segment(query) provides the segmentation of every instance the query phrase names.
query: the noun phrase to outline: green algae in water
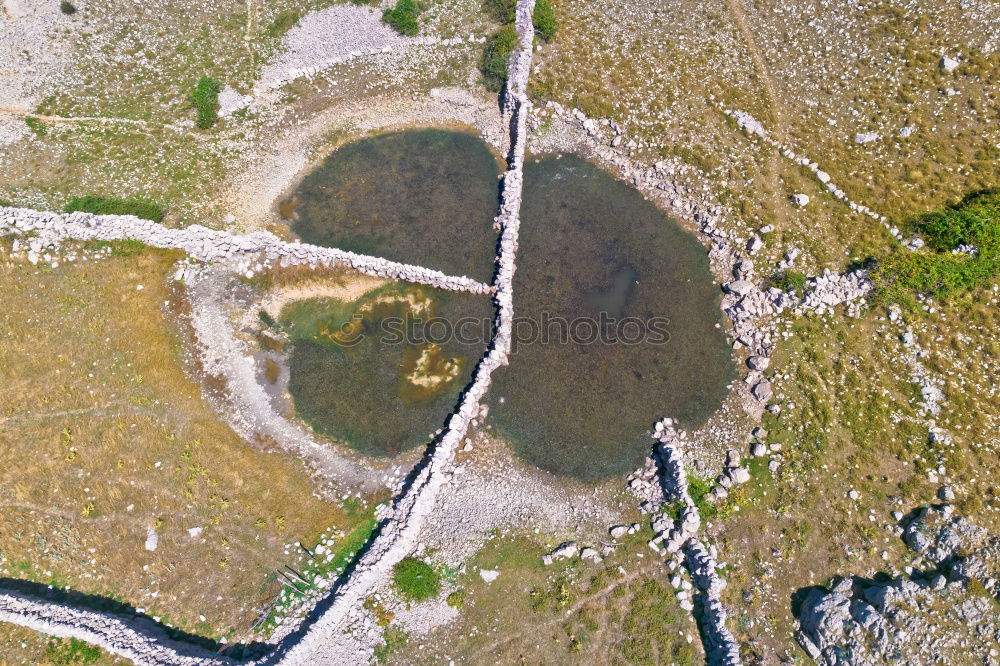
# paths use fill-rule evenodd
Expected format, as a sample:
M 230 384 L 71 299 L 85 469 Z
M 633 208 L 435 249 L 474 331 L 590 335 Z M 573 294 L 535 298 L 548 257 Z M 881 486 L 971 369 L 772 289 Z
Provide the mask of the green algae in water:
M 625 472 L 637 467 L 652 448 L 651 425 L 664 416 L 674 417 L 690 428 L 701 425 L 721 404 L 734 373 L 724 335 L 720 328 L 719 291 L 713 281 L 704 248 L 634 189 L 579 157 L 546 158 L 526 166 L 517 272 L 514 283 L 515 315 L 541 321 L 543 316 L 571 321 L 577 317 L 599 318 L 602 311 L 614 317 L 669 318 L 669 340 L 664 344 L 583 344 L 553 341 L 518 344 L 507 367 L 497 371 L 490 397 L 492 421 L 513 444 L 518 455 L 544 469 L 590 481 Z
M 389 133 L 347 144 L 336 151 L 304 179 L 298 189 L 293 230 L 306 242 L 385 257 L 393 260 L 420 265 L 489 282 L 492 277 L 497 236 L 492 224 L 498 208 L 498 177 L 500 165 L 483 140 L 467 133 L 432 129 Z
M 478 296 L 446 292 L 422 286 L 392 284 L 373 291 L 349 304 L 324 298 L 293 303 L 283 310 L 280 322 L 294 343 L 289 357 L 290 373 L 289 389 L 299 415 L 319 433 L 338 439 L 365 453 L 388 457 L 429 441 L 431 433 L 441 427 L 456 404 L 459 392 L 470 382 L 471 372 L 486 348 L 482 340 L 437 342 L 447 323 L 464 317 L 488 323 L 492 310 L 489 299 Z M 417 335 L 421 322 L 438 322 L 423 339 Z M 413 343 L 404 342 L 408 334 Z

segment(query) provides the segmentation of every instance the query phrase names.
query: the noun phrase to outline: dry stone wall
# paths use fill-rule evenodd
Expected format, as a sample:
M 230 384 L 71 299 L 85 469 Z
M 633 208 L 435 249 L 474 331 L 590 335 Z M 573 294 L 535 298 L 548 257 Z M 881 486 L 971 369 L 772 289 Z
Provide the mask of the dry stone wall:
M 100 215 L 79 212 L 64 214 L 17 208 L 0 208 L 0 235 L 23 236 L 28 247 L 28 258 L 35 264 L 47 250 L 71 240 L 135 240 L 154 247 L 183 250 L 193 258 L 208 262 L 222 262 L 261 269 L 273 266 L 301 265 L 350 268 L 366 274 L 424 284 L 448 290 L 484 294 L 492 292 L 490 286 L 467 277 L 450 276 L 440 271 L 336 249 L 283 241 L 270 232 L 255 232 L 248 234 L 235 234 L 195 225 L 182 228 L 169 228 L 157 223 L 132 216 Z
M 708 664 L 720 666 L 739 666 L 742 662 L 737 641 L 726 626 L 728 612 L 720 600 L 726 582 L 717 574 L 718 565 L 712 551 L 697 539 L 697 534 L 701 524 L 700 514 L 689 492 L 683 461 L 683 451 L 686 441 L 685 433 L 674 428 L 673 420 L 666 418 L 655 425 L 654 437 L 659 443 L 656 450 L 660 463 L 661 484 L 665 495 L 679 500 L 682 505 L 679 519 L 675 521 L 662 514 L 654 514 L 650 522 L 656 535 L 650 542 L 650 546 L 662 555 L 672 554 L 676 556 L 682 554 L 695 586 L 701 593 L 702 636 Z M 689 603 L 684 606 L 690 611 L 694 607 Z
M 154 666 L 183 666 L 190 665 L 235 664 L 233 660 L 213 652 L 172 640 L 160 626 L 141 616 L 129 617 L 71 607 L 65 604 L 31 598 L 18 591 L 0 587 L 0 621 L 14 623 L 48 635 L 64 638 L 75 638 L 98 646 L 109 652 L 130 659 L 136 663 Z

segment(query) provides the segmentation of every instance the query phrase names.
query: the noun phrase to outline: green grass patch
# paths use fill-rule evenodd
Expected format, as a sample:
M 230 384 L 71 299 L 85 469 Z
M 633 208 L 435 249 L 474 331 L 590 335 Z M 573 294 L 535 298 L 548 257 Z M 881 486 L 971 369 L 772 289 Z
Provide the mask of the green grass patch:
M 919 294 L 944 300 L 979 287 L 991 281 L 1000 270 L 1000 191 L 974 193 L 955 207 L 925 215 L 909 226 L 922 235 L 929 251 L 912 252 L 901 248 L 878 262 L 870 274 L 878 290 L 877 296 L 880 301 L 912 305 L 914 295 Z M 978 252 L 973 255 L 951 253 L 952 249 L 961 244 L 973 245 Z
M 624 638 L 619 645 L 621 655 L 627 663 L 640 664 L 670 663 L 679 666 L 683 666 L 696 663 L 696 654 L 693 648 L 684 641 L 678 629 L 681 619 L 673 590 L 656 579 L 646 579 L 631 586 L 634 594 L 623 618 L 622 631 Z
M 466 597 L 466 592 L 464 588 L 459 588 L 450 593 L 446 598 L 446 602 L 448 606 L 458 609 L 461 609 L 464 605 Z
M 793 292 L 797 294 L 801 294 L 805 287 L 807 280 L 807 276 L 803 273 L 795 271 L 783 271 L 774 274 L 771 279 L 771 285 L 785 292 Z
M 48 126 L 39 119 L 32 117 L 25 117 L 25 123 L 31 132 L 37 136 L 42 137 L 48 134 Z
M 494 33 L 487 39 L 480 67 L 485 86 L 491 91 L 498 92 L 506 82 L 508 74 L 508 58 L 517 45 L 518 38 L 514 25 L 506 25 Z
M 75 666 L 95 663 L 100 659 L 103 653 L 99 648 L 77 639 L 71 638 L 67 640 L 55 638 L 48 641 L 42 660 L 46 663 L 60 665 Z
M 708 495 L 711 490 L 713 485 L 711 480 L 694 474 L 689 474 L 688 479 L 688 486 L 689 494 L 702 519 L 705 520 L 710 519 L 716 515 L 717 511 L 717 507 L 707 499 Z
M 385 10 L 383 14 L 382 20 L 391 26 L 398 32 L 407 36 L 415 36 L 419 31 L 419 24 L 418 17 L 424 7 L 414 0 L 397 0 L 395 7 Z
M 99 251 L 109 247 L 111 251 L 110 254 L 116 257 L 130 257 L 139 255 L 149 247 L 140 241 L 132 239 L 126 239 L 124 240 L 104 241 L 98 240 L 86 241 L 84 244 L 84 249 L 90 251 Z
M 408 643 L 409 635 L 403 630 L 393 626 L 386 628 L 383 635 L 383 642 L 374 648 L 374 656 L 377 663 L 385 663 L 391 655 L 400 651 L 406 647 Z
M 270 23 L 265 32 L 268 37 L 275 38 L 280 38 L 299 22 L 301 16 L 299 12 L 295 10 L 283 10 L 277 14 L 273 21 Z
M 440 576 L 430 565 L 423 561 L 412 557 L 406 557 L 394 566 L 393 579 L 398 590 L 407 601 L 420 602 L 433 598 L 439 594 L 441 587 Z
M 78 197 L 73 197 L 66 203 L 63 209 L 66 214 L 79 211 L 102 215 L 131 215 L 156 222 L 161 222 L 164 216 L 163 208 L 151 200 L 143 198 L 123 198 L 89 195 Z
M 532 16 L 533 23 L 536 34 L 547 42 L 553 38 L 557 30 L 558 25 L 554 7 L 551 0 L 536 0 L 535 7 Z
M 63 0 L 60 4 L 60 10 L 63 14 L 67 15 L 71 15 L 75 14 L 77 10 L 75 6 L 67 0 Z
M 515 10 L 516 4 L 515 0 L 485 0 L 483 6 L 486 13 L 490 18 L 501 24 L 513 23 L 515 19 Z
M 196 124 L 199 129 L 209 129 L 218 122 L 219 103 L 218 98 L 221 88 L 220 82 L 210 77 L 204 76 L 197 81 L 191 95 L 191 102 L 197 113 Z

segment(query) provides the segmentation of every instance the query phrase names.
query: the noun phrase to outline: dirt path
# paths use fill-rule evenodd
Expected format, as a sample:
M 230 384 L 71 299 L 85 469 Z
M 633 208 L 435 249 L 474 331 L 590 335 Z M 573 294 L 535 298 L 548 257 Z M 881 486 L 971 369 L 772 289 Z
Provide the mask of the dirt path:
M 146 127 L 148 125 L 147 121 L 132 119 L 112 117 L 72 117 L 56 116 L 34 113 L 25 109 L 10 107 L 0 107 L 0 114 L 12 115 L 36 119 L 44 122 L 55 123 L 96 122 L 129 124 Z
M 764 86 L 766 95 L 772 112 L 772 132 L 782 139 L 784 126 L 782 118 L 782 111 L 780 102 L 775 90 L 772 77 L 758 47 L 752 31 L 746 21 L 744 0 L 726 0 L 730 13 L 738 28 L 754 63 L 754 67 Z
M 787 140 L 781 102 L 776 92 L 772 76 L 758 46 L 753 33 L 746 20 L 744 0 L 726 0 L 727 7 L 742 36 L 753 61 L 755 70 L 763 85 L 770 109 L 771 121 L 771 131 L 777 140 L 783 143 Z M 780 221 L 785 217 L 781 212 L 785 205 L 785 193 L 782 187 L 779 175 L 781 167 L 780 155 L 772 154 L 767 157 L 765 175 L 767 192 L 771 209 Z

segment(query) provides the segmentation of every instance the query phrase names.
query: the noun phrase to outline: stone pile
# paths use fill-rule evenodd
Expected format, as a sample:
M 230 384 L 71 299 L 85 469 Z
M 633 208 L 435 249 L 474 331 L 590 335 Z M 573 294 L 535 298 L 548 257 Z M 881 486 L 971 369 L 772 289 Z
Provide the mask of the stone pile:
M 182 250 L 199 261 L 226 263 L 260 270 L 275 266 L 345 267 L 370 275 L 425 284 L 442 289 L 482 294 L 490 293 L 490 286 L 463 276 L 449 276 L 440 271 L 346 251 L 307 244 L 286 242 L 269 232 L 255 232 L 248 234 L 235 234 L 195 225 L 177 229 L 132 216 L 112 215 L 96 215 L 80 212 L 65 214 L 15 208 L 0 208 L 0 235 L 11 234 L 23 237 L 28 247 L 28 259 L 34 263 L 46 252 L 69 240 L 89 241 L 135 240 L 154 247 Z

